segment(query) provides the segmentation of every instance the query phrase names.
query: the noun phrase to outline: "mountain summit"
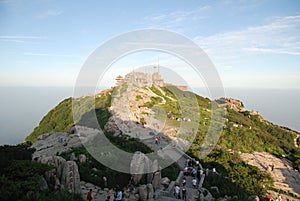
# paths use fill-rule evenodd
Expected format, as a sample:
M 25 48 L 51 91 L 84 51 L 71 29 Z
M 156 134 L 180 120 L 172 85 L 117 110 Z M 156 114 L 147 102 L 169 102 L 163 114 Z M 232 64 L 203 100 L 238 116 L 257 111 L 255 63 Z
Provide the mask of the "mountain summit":
M 75 124 L 101 130 L 115 137 L 126 136 L 137 139 L 155 151 L 161 158 L 163 151 L 168 151 L 168 147 L 176 146 L 180 150 L 195 158 L 199 158 L 202 164 L 208 168 L 216 168 L 222 177 L 204 181 L 204 186 L 214 185 L 219 186 L 220 191 L 229 193 L 229 189 L 223 186 L 224 190 L 220 190 L 224 178 L 228 179 L 249 195 L 254 194 L 260 194 L 272 189 L 275 193 L 280 191 L 287 194 L 300 196 L 299 174 L 296 169 L 300 170 L 299 134 L 287 128 L 276 125 L 266 120 L 257 111 L 247 111 L 241 101 L 230 98 L 223 98 L 212 100 L 187 91 L 187 87 L 168 84 L 164 83 L 163 78 L 157 73 L 132 72 L 123 77 L 117 76 L 117 86 L 94 95 L 77 98 L 70 98 L 63 101 L 46 115 L 32 133 L 27 137 L 26 141 L 36 142 L 39 136 L 45 133 L 69 131 Z M 207 133 L 213 133 L 220 132 L 218 143 L 214 146 L 213 141 L 215 136 Z M 161 139 L 160 143 L 157 147 L 157 136 Z M 176 157 L 172 160 L 180 160 L 180 157 Z M 202 156 L 209 153 L 207 157 Z M 216 196 L 223 193 L 219 192 Z

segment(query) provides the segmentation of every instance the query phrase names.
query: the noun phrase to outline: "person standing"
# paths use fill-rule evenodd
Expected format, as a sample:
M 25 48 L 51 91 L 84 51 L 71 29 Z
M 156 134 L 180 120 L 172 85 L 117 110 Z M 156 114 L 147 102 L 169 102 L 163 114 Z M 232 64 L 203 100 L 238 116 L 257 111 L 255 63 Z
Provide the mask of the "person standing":
M 157 139 L 157 144 L 160 144 L 161 138 L 159 135 Z
M 118 190 L 117 197 L 117 201 L 122 201 L 122 191 L 120 190 Z
M 184 187 L 186 184 L 186 179 L 187 178 L 183 177 L 182 186 Z
M 90 201 L 93 199 L 92 196 L 92 190 L 91 188 L 87 194 L 87 200 Z
M 272 201 L 272 197 L 271 193 L 268 193 L 267 197 L 268 201 Z
M 182 199 L 185 201 L 187 200 L 187 191 L 183 186 L 182 193 Z
M 177 184 L 174 189 L 174 194 L 176 199 L 179 199 L 180 193 L 180 188 Z
M 197 179 L 194 177 L 192 181 L 192 184 L 195 189 L 197 185 Z

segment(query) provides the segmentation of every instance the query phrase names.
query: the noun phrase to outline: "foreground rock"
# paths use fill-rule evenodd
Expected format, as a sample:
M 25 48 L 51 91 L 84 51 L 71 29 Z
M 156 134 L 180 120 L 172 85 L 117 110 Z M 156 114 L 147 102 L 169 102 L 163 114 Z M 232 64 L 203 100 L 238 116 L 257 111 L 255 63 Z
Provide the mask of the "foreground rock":
M 49 164 L 54 166 L 54 168 L 53 169 L 46 172 L 45 175 L 48 186 L 52 187 L 53 189 L 57 189 L 68 190 L 69 192 L 80 193 L 81 193 L 80 184 L 80 177 L 77 164 L 73 161 L 67 161 L 61 157 L 59 156 L 46 156 L 44 157 L 39 157 L 38 161 L 44 164 Z

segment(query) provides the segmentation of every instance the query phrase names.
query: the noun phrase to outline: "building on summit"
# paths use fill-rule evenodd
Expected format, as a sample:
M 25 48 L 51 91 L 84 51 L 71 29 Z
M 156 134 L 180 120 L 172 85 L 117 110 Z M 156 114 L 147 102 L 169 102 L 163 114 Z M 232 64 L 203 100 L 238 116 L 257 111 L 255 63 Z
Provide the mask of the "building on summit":
M 164 81 L 160 74 L 158 72 L 152 73 L 134 72 L 135 71 L 131 72 L 126 75 L 125 74 L 124 82 L 128 83 L 129 85 L 133 85 L 139 87 L 148 87 L 157 86 L 161 87 L 164 86 Z

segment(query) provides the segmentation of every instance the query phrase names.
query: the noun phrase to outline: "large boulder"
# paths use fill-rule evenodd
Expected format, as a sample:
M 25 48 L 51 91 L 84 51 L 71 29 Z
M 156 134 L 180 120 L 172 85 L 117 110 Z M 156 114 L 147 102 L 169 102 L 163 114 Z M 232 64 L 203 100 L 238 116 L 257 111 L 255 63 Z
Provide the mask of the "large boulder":
M 168 187 L 170 183 L 170 179 L 167 177 L 165 177 L 161 179 L 161 183 L 164 187 Z
M 79 193 L 81 192 L 80 185 L 80 176 L 78 170 L 78 168 L 76 162 L 72 161 L 67 161 L 63 158 L 59 156 L 44 156 L 46 157 L 42 157 L 38 158 L 38 161 L 45 164 L 49 164 L 54 166 L 54 168 L 50 170 L 45 173 L 45 178 L 50 188 L 59 189 L 65 189 L 71 192 Z
M 158 162 L 159 161 L 155 160 L 151 163 L 150 171 L 147 175 L 147 183 L 152 183 L 152 180 L 153 182 L 155 172 L 159 171 L 159 167 Z
M 77 159 L 74 152 L 72 154 L 71 152 L 70 161 L 75 161 Z
M 150 173 L 151 167 L 151 160 L 144 154 L 140 152 L 136 152 L 133 156 L 132 161 L 131 159 L 130 170 L 132 177 L 133 175 L 133 180 L 135 184 L 138 184 L 139 182 L 142 178 L 145 173 Z
M 152 183 L 154 190 L 155 190 L 160 187 L 161 179 L 161 172 L 155 172 L 153 178 Z
M 40 162 L 44 164 L 46 164 L 53 165 L 55 168 L 55 173 L 56 177 L 61 178 L 62 176 L 63 169 L 66 163 L 66 160 L 63 158 L 59 156 L 44 156 L 46 157 L 42 157 L 38 158 L 38 162 Z
M 152 184 L 147 184 L 147 195 L 148 201 L 153 200 L 154 196 L 154 190 Z
M 67 161 L 65 165 L 63 170 L 63 174 L 61 179 L 61 183 L 65 189 L 71 192 L 79 193 L 81 192 L 80 183 L 80 176 L 78 171 L 78 167 L 75 161 Z
M 86 163 L 87 159 L 86 155 L 82 154 L 81 153 L 78 157 L 79 162 L 82 163 Z
M 43 191 L 49 190 L 48 189 L 48 185 L 46 180 L 43 176 L 41 179 L 41 181 L 40 190 Z
M 140 200 L 143 201 L 147 201 L 148 192 L 147 191 L 147 186 L 145 185 L 140 185 L 138 188 L 139 196 Z

